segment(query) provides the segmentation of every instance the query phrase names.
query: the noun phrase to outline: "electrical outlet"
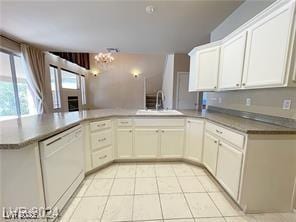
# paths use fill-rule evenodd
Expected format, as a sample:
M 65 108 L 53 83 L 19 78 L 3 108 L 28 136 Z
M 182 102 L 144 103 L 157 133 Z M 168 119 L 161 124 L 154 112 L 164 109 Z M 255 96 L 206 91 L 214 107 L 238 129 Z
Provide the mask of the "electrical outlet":
M 219 104 L 220 103 L 222 103 L 222 98 L 220 96 L 218 99 Z
M 251 98 L 246 98 L 246 106 L 251 106 Z
M 289 99 L 285 99 L 284 101 L 283 99 L 282 109 L 285 110 L 290 110 L 291 106 L 291 100 Z

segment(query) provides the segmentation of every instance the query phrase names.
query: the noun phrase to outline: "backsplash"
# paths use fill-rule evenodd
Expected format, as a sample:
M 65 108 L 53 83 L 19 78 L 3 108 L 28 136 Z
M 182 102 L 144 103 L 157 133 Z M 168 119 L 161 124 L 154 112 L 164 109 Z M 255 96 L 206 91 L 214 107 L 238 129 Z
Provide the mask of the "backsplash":
M 207 104 L 210 106 L 220 107 L 222 108 L 242 111 L 256 113 L 273 116 L 288 118 L 292 119 L 296 119 L 296 88 L 274 88 L 270 89 L 244 90 L 237 91 L 219 92 L 210 92 L 206 93 L 207 97 Z M 291 105 L 290 109 L 283 109 L 283 104 L 284 100 L 291 100 Z

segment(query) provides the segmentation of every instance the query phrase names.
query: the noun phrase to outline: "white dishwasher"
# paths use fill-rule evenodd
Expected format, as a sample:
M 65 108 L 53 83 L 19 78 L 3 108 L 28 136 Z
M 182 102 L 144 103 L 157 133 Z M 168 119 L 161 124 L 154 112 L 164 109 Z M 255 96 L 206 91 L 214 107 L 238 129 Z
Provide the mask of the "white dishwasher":
M 61 210 L 74 192 L 82 181 L 84 177 L 83 150 L 82 130 L 80 126 L 76 126 L 64 132 L 54 136 L 44 141 L 40 142 L 40 149 L 44 188 L 46 207 L 51 209 L 54 208 Z

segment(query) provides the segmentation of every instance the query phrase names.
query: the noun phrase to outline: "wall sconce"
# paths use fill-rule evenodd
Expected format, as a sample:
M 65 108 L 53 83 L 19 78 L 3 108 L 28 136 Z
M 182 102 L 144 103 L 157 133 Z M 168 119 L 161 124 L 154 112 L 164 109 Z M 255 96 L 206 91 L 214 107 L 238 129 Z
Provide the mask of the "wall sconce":
M 91 70 L 92 75 L 96 77 L 99 73 L 100 74 L 99 70 L 95 69 Z
M 131 73 L 136 79 L 139 75 L 143 74 L 139 71 L 141 70 L 135 69 L 131 71 Z

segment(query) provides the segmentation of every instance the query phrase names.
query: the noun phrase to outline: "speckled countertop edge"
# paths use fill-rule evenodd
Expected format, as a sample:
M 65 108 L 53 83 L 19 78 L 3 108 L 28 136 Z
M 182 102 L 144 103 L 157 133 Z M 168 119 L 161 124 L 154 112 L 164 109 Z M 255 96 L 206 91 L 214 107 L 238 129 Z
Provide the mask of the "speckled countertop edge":
M 118 114 L 119 113 L 103 114 L 98 111 L 98 115 L 95 115 L 96 110 L 91 111 L 83 111 L 86 115 L 82 117 L 80 116 L 76 117 L 76 119 L 71 122 L 54 129 L 45 132 L 33 137 L 24 139 L 24 141 L 14 143 L 0 143 L 0 150 L 9 149 L 19 149 L 28 145 L 41 141 L 64 131 L 78 125 L 83 122 L 88 121 L 92 121 L 105 119 L 112 118 L 125 118 L 129 117 L 144 118 L 178 117 L 183 118 L 198 118 L 205 119 L 210 121 L 237 131 L 244 134 L 296 134 L 296 129 L 273 125 L 254 120 L 245 119 L 241 117 L 234 117 L 227 114 L 208 112 L 186 111 L 180 111 L 183 115 L 136 115 L 135 111 L 129 110 L 128 113 Z M 249 130 L 246 126 L 242 127 L 238 122 L 247 123 L 247 125 L 252 125 L 252 124 L 260 126 L 257 130 L 251 127 Z M 92 112 L 91 116 L 86 116 L 88 112 Z M 0 139 L 2 140 L 2 134 Z

